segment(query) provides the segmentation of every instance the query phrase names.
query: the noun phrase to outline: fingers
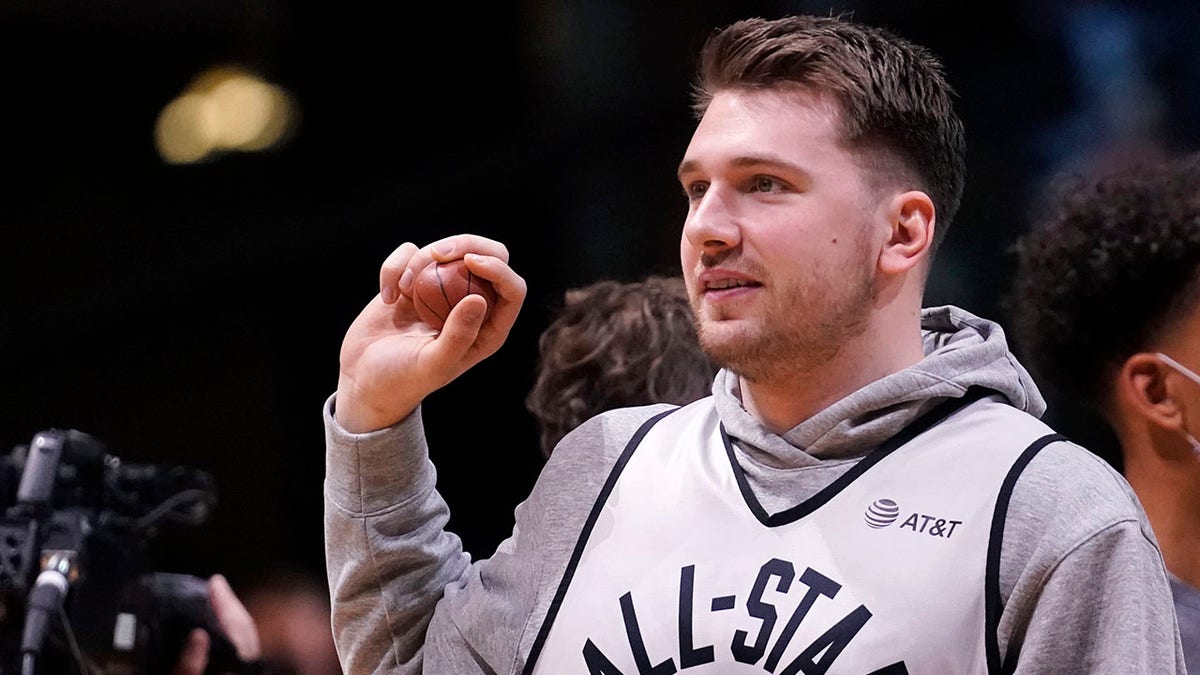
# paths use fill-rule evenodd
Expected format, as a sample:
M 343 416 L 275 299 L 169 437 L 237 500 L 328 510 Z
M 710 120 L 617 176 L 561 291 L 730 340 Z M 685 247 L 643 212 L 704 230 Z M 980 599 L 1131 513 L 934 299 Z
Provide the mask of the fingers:
M 527 285 L 524 279 L 508 265 L 507 256 L 503 258 L 472 253 L 468 253 L 463 257 L 468 269 L 474 274 L 492 283 L 498 295 L 496 306 L 491 309 L 491 320 L 493 324 L 504 327 L 505 335 L 514 323 L 527 293 Z
M 206 631 L 200 628 L 194 628 L 187 636 L 172 675 L 202 675 L 207 665 L 207 661 L 210 639 Z
M 507 264 L 509 253 L 505 245 L 495 240 L 477 235 L 460 234 L 441 239 L 419 249 L 415 249 L 415 245 L 406 243 L 392 255 L 396 256 L 407 246 L 412 246 L 414 251 L 404 257 L 406 269 L 401 269 L 396 279 L 399 292 L 411 296 L 411 286 L 418 272 L 432 261 L 445 262 L 462 258 L 470 252 L 495 257 Z
M 507 248 L 503 243 L 483 236 L 470 234 L 460 234 L 444 238 L 434 242 L 423 248 L 418 253 L 418 261 L 422 266 L 433 260 L 444 262 L 461 258 L 469 252 L 492 256 L 507 262 L 510 257 Z M 422 259 L 425 254 L 429 255 L 429 259 Z
M 480 236 L 465 234 L 448 237 L 421 248 L 408 241 L 390 254 L 380 270 L 380 295 L 369 302 L 347 331 L 340 354 L 335 417 L 341 427 L 351 433 L 363 433 L 390 426 L 410 414 L 428 394 L 442 387 L 500 348 L 512 329 L 527 292 L 525 280 L 508 266 L 509 251 L 502 243 Z M 427 325 L 418 315 L 411 296 L 416 273 L 431 261 L 445 262 L 462 258 L 471 272 L 493 284 L 498 298 L 489 313 L 485 298 L 472 294 L 456 305 L 439 331 Z
M 381 267 L 379 284 L 381 296 L 384 302 L 389 304 L 395 301 L 398 296 L 397 291 L 399 284 L 411 258 L 417 251 L 416 245 L 410 242 L 405 242 L 388 256 Z
M 500 257 L 466 252 L 463 259 L 472 273 L 490 282 L 495 289 L 497 296 L 495 306 L 489 309 L 483 296 L 468 295 L 452 309 L 445 323 L 429 348 L 429 365 L 445 372 L 447 382 L 475 364 L 494 353 L 502 346 L 515 322 L 527 292 L 526 282 Z
M 211 576 L 209 583 L 210 601 L 220 626 L 235 648 L 241 660 L 249 662 L 260 658 L 261 652 L 258 630 L 251 615 L 234 593 L 227 581 L 221 574 Z
M 527 293 L 526 281 L 508 265 L 509 255 L 507 247 L 500 242 L 479 235 L 461 234 L 439 240 L 419 249 L 411 242 L 404 243 L 389 256 L 381 270 L 381 297 L 386 304 L 394 303 L 399 294 L 410 296 L 416 274 L 432 261 L 444 262 L 461 258 L 473 274 L 490 282 L 497 292 L 497 306 L 490 308 L 488 323 L 480 327 L 478 323 L 482 316 L 474 303 L 483 300 L 469 298 L 454 309 L 462 309 L 456 321 L 449 319 L 436 338 L 442 344 L 427 356 L 446 365 L 458 361 L 471 349 L 480 356 L 470 360 L 469 366 L 498 349 L 511 331 Z M 475 344 L 476 337 L 482 338 L 482 343 Z

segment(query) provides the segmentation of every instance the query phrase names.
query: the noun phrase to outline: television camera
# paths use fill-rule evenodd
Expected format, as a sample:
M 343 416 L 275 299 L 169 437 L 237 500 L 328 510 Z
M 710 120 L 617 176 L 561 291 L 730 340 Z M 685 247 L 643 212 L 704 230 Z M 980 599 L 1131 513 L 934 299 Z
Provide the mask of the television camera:
M 0 675 L 143 675 L 172 672 L 188 633 L 199 626 L 210 634 L 209 673 L 252 673 L 256 664 L 243 663 L 218 624 L 209 603 L 206 582 L 195 576 L 153 572 L 147 550 L 148 542 L 164 524 L 199 525 L 206 520 L 216 501 L 215 485 L 208 473 L 187 467 L 122 463 L 100 440 L 76 430 L 51 429 L 35 434 L 30 444 L 16 446 L 7 457 L 0 457 L 0 668 Z

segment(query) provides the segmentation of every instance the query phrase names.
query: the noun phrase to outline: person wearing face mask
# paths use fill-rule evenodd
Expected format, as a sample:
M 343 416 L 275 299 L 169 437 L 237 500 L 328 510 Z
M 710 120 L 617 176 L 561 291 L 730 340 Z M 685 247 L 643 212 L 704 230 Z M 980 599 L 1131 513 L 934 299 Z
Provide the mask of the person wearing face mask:
M 1169 356 L 1162 353 L 1157 353 L 1156 356 L 1165 363 L 1169 365 L 1183 375 L 1200 385 L 1200 375 L 1193 370 L 1185 366 Z M 1195 451 L 1200 455 L 1200 441 L 1185 429 L 1184 433 L 1190 443 Z
M 1103 176 L 1062 176 L 1051 182 L 1037 220 L 1017 244 L 1017 273 L 1008 299 L 1017 351 L 1040 384 L 1052 386 L 1065 398 L 1098 412 L 1115 433 L 1121 451 L 1115 459 L 1145 507 L 1169 572 L 1187 665 L 1200 670 L 1200 373 L 1200 156 L 1193 153 Z

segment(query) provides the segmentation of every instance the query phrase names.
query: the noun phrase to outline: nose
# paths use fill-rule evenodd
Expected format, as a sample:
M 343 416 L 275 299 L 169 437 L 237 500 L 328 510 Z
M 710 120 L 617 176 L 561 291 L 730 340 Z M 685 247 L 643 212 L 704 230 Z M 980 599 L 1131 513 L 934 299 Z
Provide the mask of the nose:
M 686 242 L 696 249 L 704 253 L 713 254 L 726 249 L 737 247 L 740 243 L 740 229 L 733 207 L 733 199 L 723 190 L 713 183 L 700 199 L 691 202 L 683 230 L 683 235 Z

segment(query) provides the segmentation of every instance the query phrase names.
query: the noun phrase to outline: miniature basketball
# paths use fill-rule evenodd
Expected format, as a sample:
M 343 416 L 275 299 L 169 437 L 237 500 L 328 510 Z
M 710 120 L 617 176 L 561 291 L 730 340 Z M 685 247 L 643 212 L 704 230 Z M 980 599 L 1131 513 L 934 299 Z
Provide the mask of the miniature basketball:
M 489 312 L 496 302 L 496 293 L 491 283 L 471 273 L 462 259 L 442 263 L 432 262 L 418 274 L 413 287 L 413 297 L 415 308 L 420 319 L 435 329 L 441 329 L 451 309 L 460 301 L 469 294 L 481 295 L 487 302 Z

